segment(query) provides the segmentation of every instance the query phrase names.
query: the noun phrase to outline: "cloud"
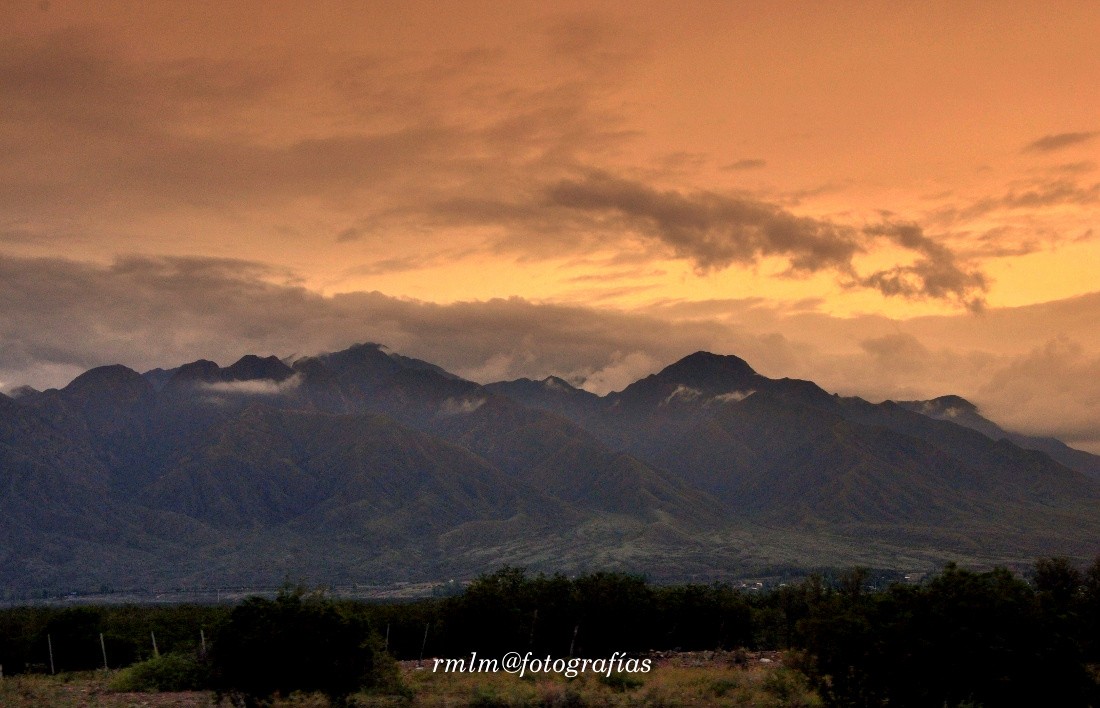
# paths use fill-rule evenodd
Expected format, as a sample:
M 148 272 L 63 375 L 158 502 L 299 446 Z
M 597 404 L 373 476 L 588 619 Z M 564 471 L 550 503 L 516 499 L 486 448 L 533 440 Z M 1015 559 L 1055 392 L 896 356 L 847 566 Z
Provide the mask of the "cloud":
M 56 386 L 58 370 L 78 371 L 106 362 L 126 363 L 136 368 L 173 365 L 200 358 L 191 354 L 203 348 L 226 360 L 235 360 L 279 331 L 287 319 L 300 318 L 310 298 L 303 290 L 275 283 L 287 281 L 286 273 L 257 263 L 227 259 L 165 258 L 122 258 L 107 266 L 59 259 L 27 259 L 0 257 L 0 343 L 0 370 L 36 372 L 33 378 Z M 236 346 L 224 346 L 236 339 Z
M 1089 160 L 1083 160 L 1070 163 L 1066 163 L 1058 165 L 1052 168 L 1051 171 L 1056 173 L 1073 174 L 1078 174 L 1092 172 L 1097 169 L 1097 162 Z
M 361 240 L 365 234 L 365 232 L 362 228 L 356 227 L 347 227 L 339 232 L 336 236 L 336 242 L 341 243 L 346 243 Z
M 1070 132 L 1046 135 L 1030 143 L 1023 148 L 1023 152 L 1038 152 L 1043 153 L 1050 152 L 1091 141 L 1100 134 L 1094 130 L 1089 132 Z
M 416 254 L 382 259 L 369 263 L 349 268 L 343 272 L 347 275 L 363 276 L 368 275 L 378 275 L 416 270 L 448 261 L 447 256 L 454 254 L 438 253 L 431 254 Z
M 937 215 L 941 221 L 948 222 L 971 219 L 1002 210 L 1036 210 L 1062 205 L 1088 205 L 1100 202 L 1100 182 L 1089 185 L 1083 185 L 1063 179 L 1035 182 L 1020 189 L 1012 189 L 999 196 L 982 198 L 965 207 L 949 207 L 940 211 Z
M 733 403 L 742 401 L 755 393 L 754 389 L 745 391 L 734 391 L 714 396 L 710 401 L 722 404 Z
M 0 258 L 0 379 L 7 388 L 29 383 L 39 389 L 63 385 L 88 368 L 117 362 L 138 370 L 168 368 L 201 358 L 232 362 L 247 354 L 286 356 L 334 351 L 365 340 L 385 343 L 394 351 L 433 362 L 456 374 L 481 382 L 555 375 L 599 394 L 620 389 L 698 349 L 739 355 L 764 376 L 807 378 L 844 395 L 913 400 L 954 393 L 976 402 L 996 422 L 1028 432 L 1064 435 L 1100 451 L 1100 363 L 1092 353 L 1100 349 L 1100 293 L 1028 307 L 989 309 L 982 314 L 927 317 L 899 322 L 876 316 L 838 318 L 752 299 L 668 304 L 647 311 L 628 312 L 532 302 L 517 298 L 440 305 L 362 291 L 326 297 L 295 284 L 291 275 L 258 263 L 222 259 L 124 258 L 107 265 L 55 259 Z M 270 381 L 251 384 L 253 395 L 275 392 Z
M 1088 162 L 1070 167 L 1044 168 L 1041 173 L 1014 180 L 984 196 L 961 198 L 932 210 L 923 219 L 926 227 L 946 230 L 946 236 L 954 245 L 956 258 L 982 260 L 993 258 L 1006 258 L 1051 250 L 1081 239 L 1095 224 L 1095 206 L 1100 203 L 1100 183 L 1089 178 Z
M 0 379 L 11 387 L 26 382 L 39 388 L 62 385 L 86 369 L 107 363 L 121 363 L 139 370 L 171 367 L 200 358 L 232 362 L 249 353 L 284 355 L 338 350 L 357 342 L 379 341 L 402 353 L 435 362 L 460 375 L 486 381 L 558 373 L 605 393 L 612 386 L 623 385 L 699 348 L 718 348 L 721 341 L 738 338 L 728 327 L 705 323 L 676 323 L 656 317 L 557 305 L 541 305 L 517 298 L 441 305 L 361 292 L 325 297 L 295 284 L 287 274 L 258 263 L 231 260 L 130 257 L 105 265 L 57 259 L 0 258 Z
M 575 276 L 568 278 L 566 282 L 575 283 L 583 283 L 594 282 L 601 283 L 614 280 L 635 280 L 641 278 L 647 278 L 660 277 L 666 275 L 666 271 L 660 269 L 644 268 L 629 268 Z
M 678 384 L 673 392 L 662 401 L 660 405 L 666 406 L 677 400 L 686 402 L 690 402 L 696 400 L 702 395 L 702 391 L 682 384 Z
M 564 392 L 568 390 L 565 385 L 550 377 L 548 377 L 542 381 L 544 387 L 550 390 L 560 392 Z
M 589 362 L 574 362 L 572 368 L 564 369 L 561 376 L 572 383 L 592 392 L 602 395 L 609 392 L 621 390 L 643 377 L 655 372 L 674 359 L 663 360 L 652 347 L 642 346 L 637 342 L 622 342 L 606 356 Z
M 198 386 L 203 390 L 218 394 L 235 395 L 275 396 L 284 394 L 297 388 L 301 382 L 301 378 L 297 373 L 281 381 L 267 379 L 260 379 L 236 381 L 203 382 Z
M 876 288 L 886 295 L 898 295 L 911 298 L 921 296 L 936 298 L 953 298 L 966 304 L 967 308 L 978 311 L 985 305 L 981 296 L 987 289 L 988 285 L 984 274 L 977 270 L 969 270 L 960 265 L 958 257 L 949 249 L 927 237 L 917 224 L 889 224 L 866 228 L 865 233 L 886 238 L 894 243 L 920 255 L 912 264 L 895 266 L 891 268 L 877 271 L 867 276 L 858 276 L 854 279 L 863 286 Z
M 724 268 L 733 264 L 752 265 L 769 256 L 786 257 L 793 275 L 832 270 L 848 285 L 874 288 L 888 296 L 952 299 L 979 309 L 987 283 L 981 272 L 964 266 L 951 250 L 927 236 L 917 224 L 887 223 L 860 228 L 796 215 L 776 205 L 754 199 L 703 192 L 660 191 L 642 183 L 595 172 L 583 180 L 563 180 L 546 189 L 546 204 L 593 216 L 592 226 L 613 232 L 633 232 L 666 245 L 676 257 L 688 259 L 702 272 Z M 917 255 L 915 262 L 860 275 L 853 262 L 857 255 L 872 249 L 881 239 Z
M 254 238 L 260 223 L 283 219 L 315 230 L 318 218 L 332 218 L 336 243 L 362 241 L 368 223 L 372 234 L 414 223 L 414 234 L 437 221 L 429 207 L 450 200 L 500 200 L 537 171 L 546 173 L 619 147 L 626 136 L 615 113 L 598 105 L 638 52 L 609 46 L 631 44 L 625 38 L 607 42 L 607 29 L 578 17 L 560 32 L 534 81 L 519 81 L 508 68 L 516 58 L 496 50 L 392 53 L 385 56 L 288 47 L 242 52 L 233 60 L 200 58 L 136 61 L 124 38 L 113 38 L 86 26 L 34 37 L 0 39 L 0 104 L 5 106 L 5 122 L 0 128 L 0 205 L 10 217 L 42 224 L 45 233 L 58 234 L 61 223 L 81 223 L 81 239 L 116 241 L 145 220 L 199 213 L 204 220 L 229 220 L 234 232 Z
M 551 58 L 581 68 L 584 72 L 616 82 L 621 81 L 620 73 L 627 67 L 633 66 L 649 52 L 648 37 L 633 23 L 621 17 L 617 18 L 604 17 L 594 12 L 570 14 L 552 19 L 542 33 L 545 49 Z M 624 31 L 629 24 L 630 31 Z
M 673 191 L 659 191 L 641 183 L 598 172 L 583 180 L 563 180 L 546 189 L 547 204 L 606 217 L 604 223 L 619 229 L 632 229 L 670 245 L 676 255 L 691 260 L 701 271 L 723 268 L 735 263 L 750 264 L 767 255 L 791 256 L 793 269 L 814 271 L 824 267 L 845 268 L 861 247 L 852 230 L 824 222 L 798 217 L 774 206 L 758 201 L 707 193 L 684 194 Z
M 440 404 L 439 415 L 448 416 L 472 413 L 480 408 L 486 402 L 486 398 L 479 398 L 473 399 L 465 398 L 461 399 L 447 398 Z
M 208 252 L 225 252 L 224 233 L 234 233 L 234 254 L 270 247 L 270 230 L 280 228 L 280 251 L 302 255 L 319 227 L 344 260 L 367 252 L 372 262 L 347 266 L 341 277 L 354 278 L 412 270 L 485 252 L 537 259 L 590 254 L 609 246 L 688 259 L 701 273 L 776 256 L 788 260 L 790 276 L 832 271 L 849 287 L 867 287 L 895 297 L 948 299 L 976 307 L 986 284 L 980 273 L 929 239 L 910 240 L 916 260 L 871 273 L 857 273 L 852 262 L 897 231 L 798 216 L 785 208 L 759 199 L 697 191 L 669 191 L 615 176 L 609 167 L 639 138 L 613 97 L 648 56 L 647 40 L 625 36 L 617 21 L 581 13 L 543 23 L 535 49 L 443 50 L 429 54 L 334 53 L 314 47 L 300 57 L 287 49 L 245 53 L 232 60 L 200 58 L 137 61 L 120 45 L 85 28 L 5 42 L 0 49 L 0 102 L 10 107 L 10 118 L 0 132 L 0 205 L 14 220 L 35 224 L 19 236 L 41 244 L 78 242 L 90 250 L 106 241 L 116 250 L 145 249 L 148 235 L 192 223 L 189 243 Z M 518 51 L 535 51 L 536 81 L 520 81 L 507 68 Z M 727 168 L 752 170 L 766 164 L 762 158 L 742 158 Z M 306 114 L 293 98 L 307 93 L 315 109 Z
M 733 171 L 759 169 L 765 167 L 767 163 L 765 160 L 757 158 L 749 158 L 745 159 L 741 159 L 723 166 L 723 169 Z
M 902 372 L 910 375 L 919 374 L 925 369 L 932 357 L 931 352 L 913 335 L 901 333 L 863 339 L 858 345 L 871 357 L 879 368 Z
M 997 370 L 979 390 L 978 395 L 984 403 L 983 412 L 1009 429 L 1034 434 L 1055 436 L 1069 443 L 1090 448 L 1100 453 L 1100 357 L 1087 352 L 1079 342 L 1067 336 L 1053 339 L 1023 355 L 1013 358 Z

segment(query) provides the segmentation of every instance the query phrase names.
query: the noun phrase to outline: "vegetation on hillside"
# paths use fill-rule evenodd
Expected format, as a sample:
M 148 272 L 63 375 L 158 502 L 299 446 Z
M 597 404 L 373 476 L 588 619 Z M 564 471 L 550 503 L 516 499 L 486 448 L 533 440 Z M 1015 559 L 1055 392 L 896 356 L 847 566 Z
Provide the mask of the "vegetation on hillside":
M 273 357 L 246 356 L 227 368 L 205 360 L 145 376 L 120 365 L 92 368 L 64 388 L 0 398 L 0 602 L 112 589 L 270 587 L 289 577 L 336 585 L 418 582 L 490 572 L 506 563 L 577 574 L 593 569 L 659 573 L 661 581 L 758 575 L 768 568 L 858 565 L 926 573 L 950 559 L 975 566 L 1024 565 L 1037 556 L 1064 555 L 1083 562 L 1096 553 L 1100 523 L 1100 457 L 1021 437 L 1002 440 L 1000 429 L 973 412 L 966 427 L 901 405 L 831 395 L 811 382 L 763 377 L 739 358 L 698 352 L 617 392 L 600 398 L 557 381 L 477 385 L 432 366 L 365 345 L 288 364 Z

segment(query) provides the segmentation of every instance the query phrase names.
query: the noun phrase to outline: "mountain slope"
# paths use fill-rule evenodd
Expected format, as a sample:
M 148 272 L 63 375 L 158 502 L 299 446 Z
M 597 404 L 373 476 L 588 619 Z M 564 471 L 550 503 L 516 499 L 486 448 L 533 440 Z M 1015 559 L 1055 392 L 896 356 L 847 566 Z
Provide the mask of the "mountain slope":
M 1081 558 L 1100 553 L 1100 483 L 1090 479 L 1092 456 L 1049 442 L 1006 433 L 959 398 L 876 404 L 830 394 L 809 381 L 761 377 L 741 358 L 698 352 L 615 393 L 600 398 L 554 377 L 479 385 L 424 362 L 366 344 L 293 362 L 251 354 L 224 368 L 206 359 L 140 374 L 120 365 L 91 369 L 63 388 L 0 398 L 0 582 L 17 591 L 66 587 L 238 584 L 277 584 L 289 577 L 310 582 L 384 582 L 470 575 L 510 563 L 551 571 L 613 569 L 645 572 L 664 579 L 717 578 L 770 568 L 857 564 L 910 568 L 956 560 L 978 563 L 1031 562 L 1036 555 L 1064 554 Z
M 1097 515 L 1088 505 L 1100 504 L 1100 490 L 1093 481 L 1044 454 L 1017 446 L 1008 435 L 993 438 L 950 420 L 939 420 L 891 402 L 875 405 L 861 399 L 832 396 L 809 381 L 763 378 L 739 358 L 699 352 L 604 398 L 575 405 L 580 398 L 562 387 L 519 381 L 494 386 L 530 405 L 567 416 L 613 447 L 629 452 L 654 468 L 670 472 L 690 486 L 709 493 L 746 518 L 781 524 L 918 524 L 942 527 L 973 524 L 975 520 L 1000 527 L 1025 518 L 1036 522 L 1051 508 L 1081 508 L 1090 519 Z
M 971 428 L 994 440 L 1006 439 L 1024 449 L 1041 451 L 1056 461 L 1095 480 L 1100 482 L 1100 457 L 1068 446 L 1062 441 L 1049 437 L 1035 437 L 1006 431 L 996 424 L 980 415 L 977 406 L 959 396 L 944 396 L 935 399 L 920 401 L 898 401 L 899 406 L 926 416 Z

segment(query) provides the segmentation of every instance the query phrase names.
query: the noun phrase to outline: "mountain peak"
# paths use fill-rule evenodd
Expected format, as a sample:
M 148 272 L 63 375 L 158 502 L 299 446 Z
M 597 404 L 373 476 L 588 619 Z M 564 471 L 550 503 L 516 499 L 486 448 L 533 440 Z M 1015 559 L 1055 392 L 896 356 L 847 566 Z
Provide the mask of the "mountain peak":
M 123 365 L 116 364 L 92 368 L 72 380 L 63 390 L 68 393 L 87 393 L 118 387 L 128 387 L 138 384 L 144 385 L 146 383 L 139 373 Z
M 281 381 L 293 375 L 294 371 L 277 357 L 273 355 L 265 358 L 250 354 L 244 356 L 232 365 L 223 370 L 225 378 L 232 381 L 263 380 Z
M 655 375 L 661 379 L 675 379 L 675 383 L 706 389 L 715 384 L 726 385 L 732 383 L 739 385 L 759 376 L 745 360 L 733 355 L 719 355 L 704 351 L 698 351 L 666 367 Z
M 8 396 L 13 400 L 31 396 L 41 393 L 42 392 L 29 385 L 22 385 L 16 387 L 9 391 Z
M 201 359 L 183 365 L 177 368 L 166 383 L 164 387 L 174 387 L 183 384 L 192 384 L 196 382 L 211 382 L 219 380 L 221 369 L 215 362 L 205 359 Z
M 555 391 L 562 392 L 568 392 L 576 390 L 576 387 L 559 377 L 551 375 L 539 382 L 544 388 Z
M 61 392 L 69 400 L 88 402 L 94 400 L 105 400 L 135 402 L 153 394 L 153 387 L 141 374 L 125 366 L 116 364 L 98 367 L 89 370 L 72 380 Z
M 908 409 L 933 417 L 952 418 L 961 414 L 978 415 L 978 409 L 976 405 L 957 395 L 945 395 L 928 400 L 898 401 L 898 404 Z
M 396 361 L 389 355 L 382 350 L 381 344 L 371 343 L 362 343 L 353 345 L 344 350 L 318 355 L 318 359 L 338 372 L 347 371 L 374 371 L 391 373 L 400 368 Z
M 687 401 L 703 400 L 702 396 L 712 396 L 753 389 L 763 380 L 743 359 L 732 355 L 719 355 L 703 351 L 698 351 L 668 366 L 657 373 L 635 382 L 617 394 L 612 394 L 613 399 L 629 406 L 650 407 L 676 398 Z
M 977 406 L 962 397 L 955 395 L 944 395 L 926 402 L 936 406 L 942 409 L 956 409 L 969 412 L 977 412 Z

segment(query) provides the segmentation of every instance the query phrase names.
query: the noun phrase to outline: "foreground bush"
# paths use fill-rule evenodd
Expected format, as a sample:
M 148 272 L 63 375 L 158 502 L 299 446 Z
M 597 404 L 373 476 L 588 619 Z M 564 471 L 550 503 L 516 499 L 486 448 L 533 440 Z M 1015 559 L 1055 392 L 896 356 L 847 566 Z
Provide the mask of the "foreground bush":
M 137 663 L 121 671 L 110 683 L 110 690 L 122 692 L 193 691 L 207 688 L 210 681 L 209 666 L 192 653 L 170 653 Z

